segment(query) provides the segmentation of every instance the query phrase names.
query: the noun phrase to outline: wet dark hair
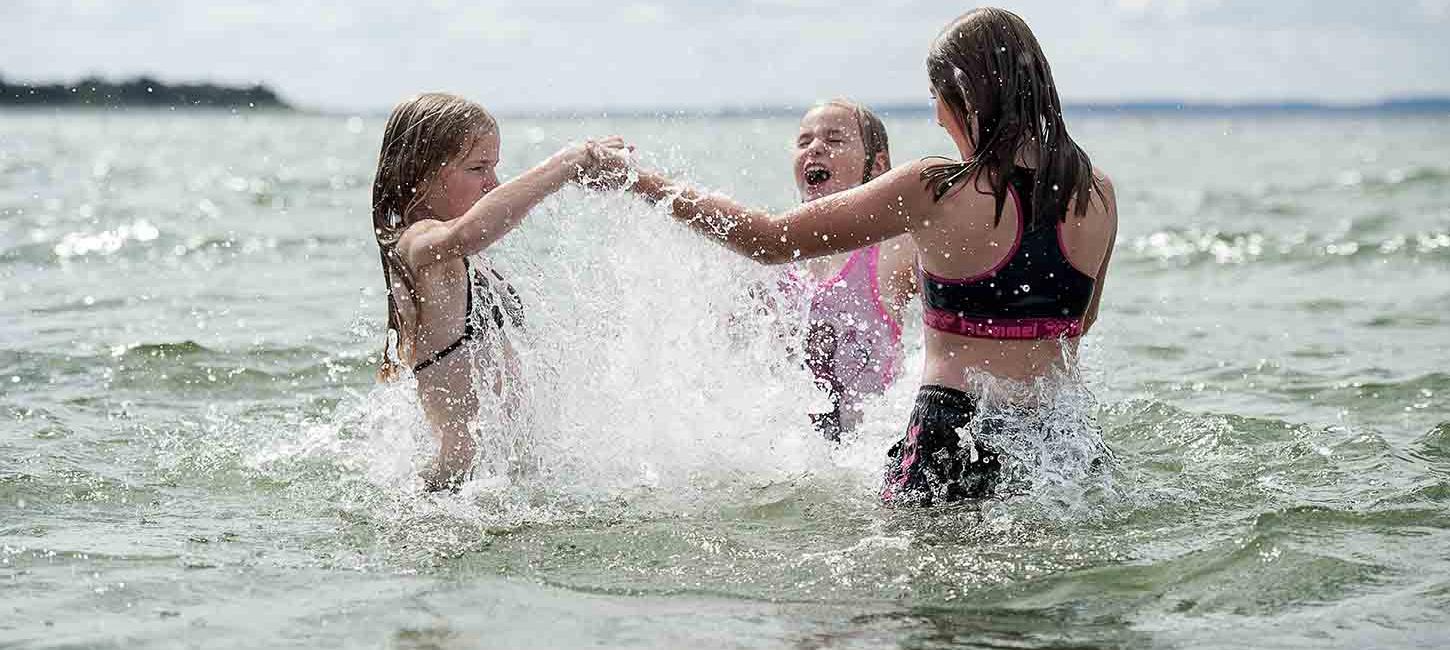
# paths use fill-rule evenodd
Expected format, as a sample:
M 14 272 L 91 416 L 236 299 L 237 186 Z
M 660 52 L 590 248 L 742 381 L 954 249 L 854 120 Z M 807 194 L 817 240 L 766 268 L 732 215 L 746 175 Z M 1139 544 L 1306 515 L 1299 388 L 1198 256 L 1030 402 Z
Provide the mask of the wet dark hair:
M 378 376 L 383 379 L 396 378 L 399 369 L 393 355 L 402 351 L 394 348 L 393 337 L 397 336 L 397 347 L 401 348 L 407 337 L 397 302 L 400 293 L 418 307 L 413 277 L 397 250 L 397 243 L 408 226 L 416 221 L 415 210 L 422 202 L 430 185 L 449 162 L 470 151 L 481 135 L 498 130 L 496 120 L 479 104 L 448 93 L 425 93 L 405 99 L 394 108 L 386 125 L 372 190 L 372 219 L 387 288 L 387 317 L 389 340 L 385 345 Z
M 1034 214 L 1021 216 L 1028 230 L 1047 224 L 1049 219 L 1065 222 L 1069 206 L 1075 198 L 1075 215 L 1085 216 L 1093 191 L 1101 191 L 1088 154 L 1070 138 L 1063 118 L 1061 102 L 1050 68 L 1038 42 L 1026 23 L 1013 12 L 996 8 L 978 8 L 949 23 L 932 45 L 925 63 L 938 102 L 945 102 L 961 126 L 973 150 L 968 160 L 929 166 L 921 175 L 938 202 L 965 179 L 985 180 L 996 201 L 995 223 L 1000 223 L 1011 175 L 1019 154 L 1025 152 L 1037 170 L 1032 191 Z
M 819 104 L 815 108 L 830 106 L 842 108 L 851 111 L 856 118 L 865 155 L 865 166 L 862 183 L 870 182 L 874 177 L 873 170 L 877 154 L 886 154 L 886 168 L 890 169 L 891 165 L 888 136 L 884 124 L 878 116 L 863 104 L 844 98 L 835 98 Z

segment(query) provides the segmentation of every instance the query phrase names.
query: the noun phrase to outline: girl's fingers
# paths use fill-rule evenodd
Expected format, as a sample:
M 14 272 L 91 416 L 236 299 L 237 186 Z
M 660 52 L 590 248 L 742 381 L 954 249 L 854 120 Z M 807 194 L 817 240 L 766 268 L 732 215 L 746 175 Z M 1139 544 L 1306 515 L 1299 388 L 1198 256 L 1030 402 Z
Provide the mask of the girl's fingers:
M 624 139 L 621 135 L 613 135 L 594 141 L 598 144 L 607 148 L 616 149 L 633 148 Z

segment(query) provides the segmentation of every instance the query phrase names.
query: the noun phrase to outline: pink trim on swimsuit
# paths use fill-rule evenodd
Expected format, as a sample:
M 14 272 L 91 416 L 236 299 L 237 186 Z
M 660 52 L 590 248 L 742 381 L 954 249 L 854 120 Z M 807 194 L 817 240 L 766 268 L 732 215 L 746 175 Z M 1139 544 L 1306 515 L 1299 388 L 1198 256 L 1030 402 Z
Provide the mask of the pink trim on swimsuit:
M 1017 254 L 1020 249 L 1024 236 L 1025 218 L 1020 198 L 1015 190 L 1009 187 L 1008 191 L 1013 198 L 1018 214 L 1018 226 L 1013 245 L 1007 255 L 987 271 L 971 276 L 963 278 L 949 278 L 935 275 L 922 267 L 918 257 L 918 267 L 921 273 L 935 282 L 943 284 L 968 284 L 982 280 L 994 275 L 1007 265 Z
M 905 490 L 909 481 L 910 475 L 909 471 L 916 463 L 919 451 L 920 423 L 913 422 L 908 431 L 905 439 L 899 466 L 895 468 L 896 476 L 887 476 L 881 492 L 881 499 L 889 504 L 895 497 L 898 489 Z
M 1082 322 L 1076 319 L 1056 318 L 1025 318 L 1021 319 L 975 318 L 951 312 L 927 308 L 923 315 L 925 324 L 933 329 L 966 337 L 1011 340 L 1039 340 L 1065 337 L 1073 339 L 1082 335 Z
M 1083 269 L 1076 264 L 1069 253 L 1069 250 L 1063 237 L 1063 228 L 1067 222 L 1059 222 L 1056 227 L 1056 232 L 1059 249 L 1067 263 L 1079 272 L 1088 277 L 1095 277 L 1095 274 Z
M 828 288 L 842 281 L 850 270 L 856 263 L 861 254 L 867 249 L 859 249 L 854 251 L 849 255 L 847 260 L 837 272 L 827 280 L 818 283 L 816 287 L 818 291 Z
M 1031 340 L 1054 339 L 1063 337 L 1074 338 L 1081 336 L 1083 329 L 1081 320 L 1068 318 L 993 318 L 971 317 L 964 314 L 935 309 L 924 305 L 923 316 L 925 325 L 933 329 L 966 337 L 1009 340 Z M 1012 197 L 1018 212 L 1018 226 L 1016 238 L 1010 253 L 989 271 L 966 278 L 947 278 L 930 273 L 918 262 L 918 271 L 926 278 L 938 284 L 961 285 L 979 282 L 995 275 L 1016 257 L 1023 243 L 1025 219 L 1020 194 L 1009 186 L 1008 190 Z M 1065 259 L 1071 264 L 1062 238 L 1061 223 L 1057 230 L 1058 245 Z
M 873 279 L 871 283 L 872 299 L 876 307 L 878 315 L 886 322 L 892 334 L 892 344 L 899 350 L 902 337 L 902 327 L 889 313 L 881 297 L 879 265 L 881 253 L 879 245 L 874 247 L 876 252 L 869 260 L 869 275 Z M 883 369 L 884 383 L 889 386 L 894 383 L 897 358 L 899 354 L 890 359 Z

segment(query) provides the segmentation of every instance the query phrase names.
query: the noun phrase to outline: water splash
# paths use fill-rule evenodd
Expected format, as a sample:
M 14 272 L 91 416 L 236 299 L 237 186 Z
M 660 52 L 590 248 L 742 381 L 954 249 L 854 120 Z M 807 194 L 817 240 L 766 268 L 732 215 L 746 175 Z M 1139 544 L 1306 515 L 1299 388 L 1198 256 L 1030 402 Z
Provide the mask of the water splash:
M 827 445 L 803 413 L 824 399 L 801 362 L 788 353 L 802 328 L 803 313 L 779 287 L 778 271 L 742 259 L 676 225 L 654 209 L 626 197 L 569 193 L 540 207 L 527 225 L 490 256 L 525 298 L 528 328 L 510 335 L 523 369 L 526 421 L 506 424 L 484 413 L 476 432 L 480 443 L 476 473 L 460 492 L 462 508 L 495 524 L 576 516 L 624 502 L 632 512 L 686 513 L 749 501 L 761 487 L 782 484 L 821 488 L 859 506 L 874 507 L 887 448 L 898 439 L 910 413 L 922 359 L 918 324 L 908 315 L 906 374 L 886 394 L 868 403 L 862 426 L 840 446 Z M 1095 403 L 1078 377 L 1063 375 L 1023 388 L 1042 406 L 1024 410 L 998 398 L 1005 386 L 981 384 L 984 409 L 975 422 L 1008 454 L 1011 492 L 1054 507 L 1062 515 L 1089 507 L 1085 495 L 1107 488 L 1106 449 L 1093 419 Z M 255 455 L 258 468 L 296 457 L 330 457 L 376 486 L 401 495 L 419 493 L 418 472 L 438 448 L 407 381 L 357 394 L 332 420 L 309 428 L 302 437 Z

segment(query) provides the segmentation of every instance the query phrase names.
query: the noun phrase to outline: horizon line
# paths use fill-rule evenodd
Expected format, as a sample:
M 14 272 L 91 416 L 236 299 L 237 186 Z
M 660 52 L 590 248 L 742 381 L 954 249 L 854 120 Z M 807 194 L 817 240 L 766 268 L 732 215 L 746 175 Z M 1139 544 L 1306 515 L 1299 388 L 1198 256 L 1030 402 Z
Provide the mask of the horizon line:
M 1450 113 L 1450 94 L 1444 95 L 1395 96 L 1371 101 L 1345 102 L 1305 99 L 1239 100 L 1140 99 L 1075 101 L 1064 102 L 1064 112 L 1117 113 L 1180 113 L 1189 114 L 1246 113 L 1375 113 L 1388 112 L 1411 113 Z M 529 118 L 650 117 L 771 117 L 794 114 L 813 106 L 815 102 L 800 104 L 784 102 L 757 105 L 559 108 L 532 107 L 503 109 L 496 111 L 501 116 Z M 933 110 L 930 104 L 914 102 L 859 102 L 882 116 L 926 114 Z M 386 114 L 386 109 L 361 112 L 365 114 Z M 334 110 L 320 110 L 321 113 L 338 113 Z
M 1255 113 L 1314 112 L 1337 113 L 1394 112 L 1428 113 L 1450 112 L 1450 92 L 1389 94 L 1374 99 L 1336 100 L 1321 98 L 1287 97 L 1255 99 L 1224 99 L 1146 96 L 1102 99 L 1064 100 L 1064 112 L 1154 113 Z M 763 117 L 793 114 L 818 102 L 779 101 L 720 105 L 636 105 L 568 107 L 520 106 L 496 110 L 497 114 L 514 117 Z M 389 107 L 344 107 L 291 102 L 268 83 L 260 82 L 238 84 L 212 81 L 165 81 L 143 74 L 124 79 L 89 75 L 80 79 L 58 82 L 9 79 L 0 71 L 0 83 L 22 87 L 55 87 L 76 89 L 88 82 L 99 82 L 111 85 L 150 83 L 160 87 L 184 88 L 202 86 L 221 91 L 267 91 L 283 104 L 283 109 L 306 113 L 364 115 L 387 114 Z M 860 101 L 881 115 L 900 114 L 915 115 L 932 111 L 930 103 L 906 100 Z

